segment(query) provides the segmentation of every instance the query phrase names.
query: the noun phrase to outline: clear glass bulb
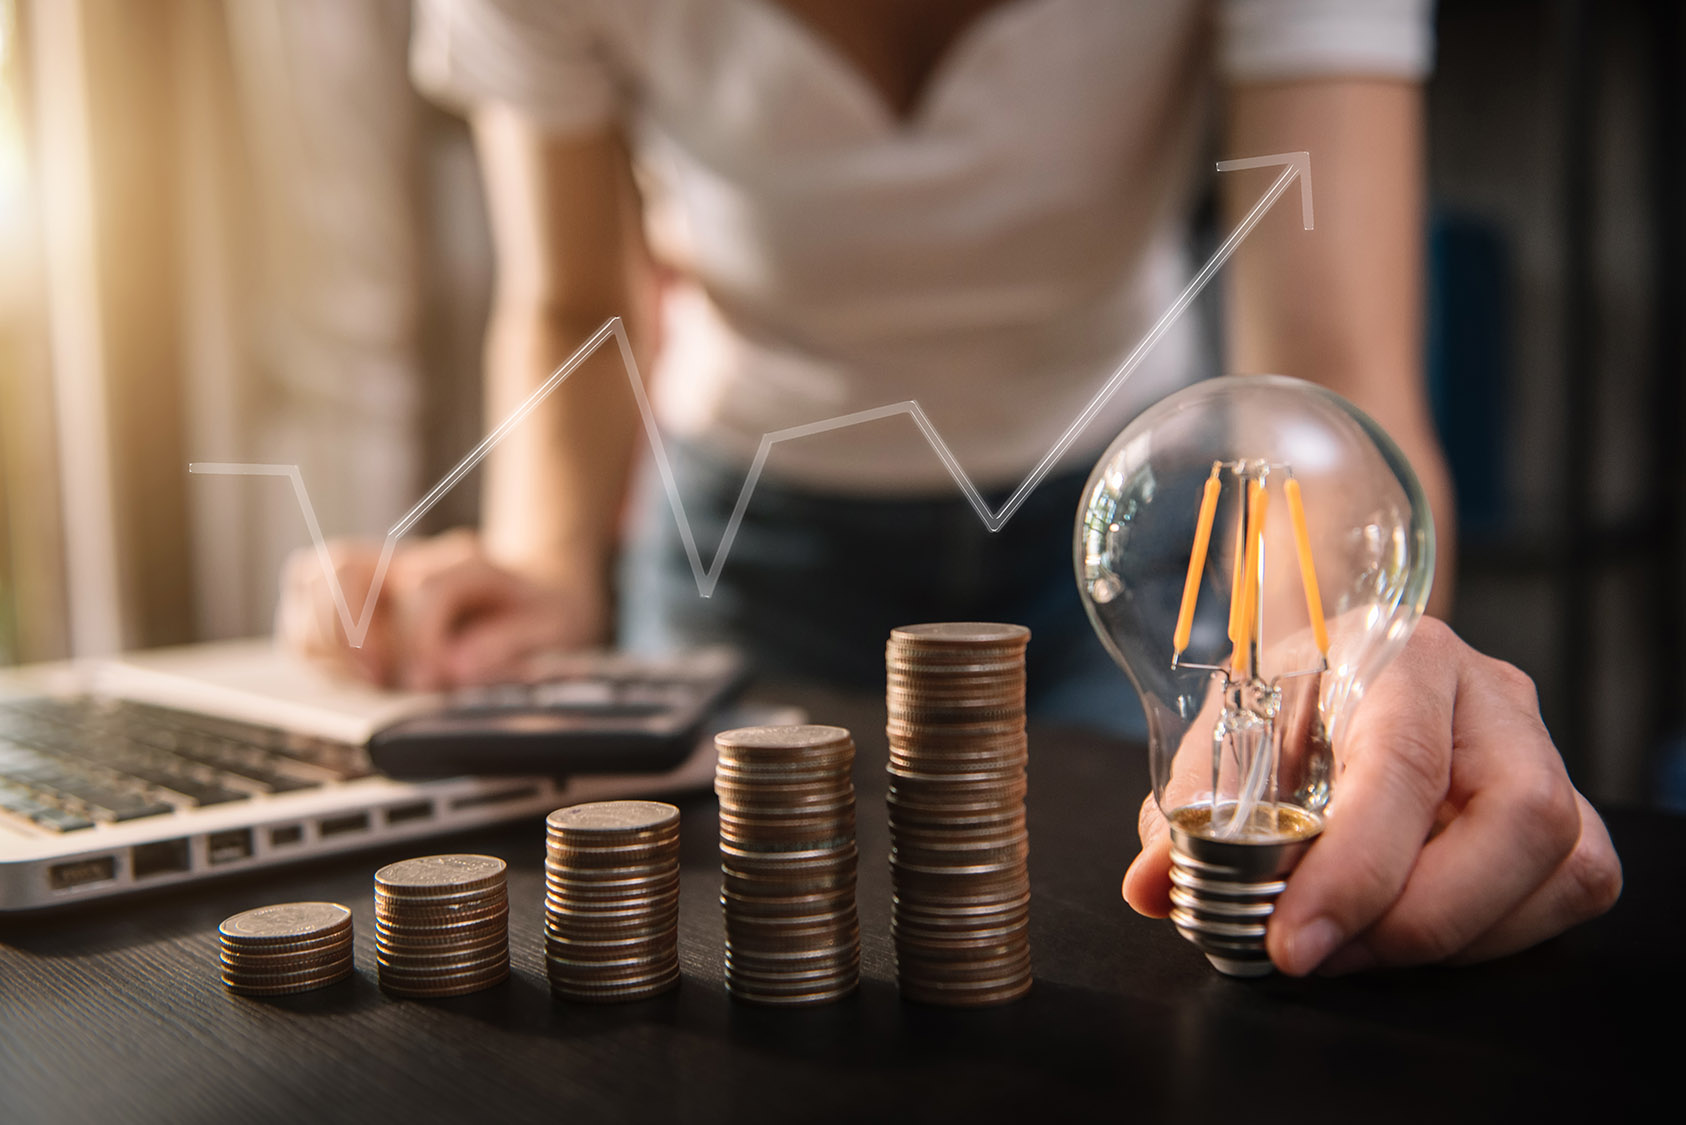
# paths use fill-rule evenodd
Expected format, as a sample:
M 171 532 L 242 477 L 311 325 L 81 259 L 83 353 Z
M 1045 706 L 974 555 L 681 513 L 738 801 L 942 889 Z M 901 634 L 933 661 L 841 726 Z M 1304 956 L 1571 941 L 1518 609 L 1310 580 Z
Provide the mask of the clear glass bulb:
M 1225 973 L 1257 976 L 1271 970 L 1263 945 L 1266 921 L 1294 863 L 1321 829 L 1335 778 L 1334 752 L 1367 685 L 1404 644 L 1423 609 L 1432 580 L 1434 543 L 1431 513 L 1414 472 L 1381 428 L 1344 399 L 1314 384 L 1277 375 L 1210 379 L 1168 397 L 1133 421 L 1105 452 L 1087 483 L 1075 530 L 1075 564 L 1082 597 L 1093 625 L 1140 695 L 1148 721 L 1153 792 L 1172 831 L 1173 922 Z

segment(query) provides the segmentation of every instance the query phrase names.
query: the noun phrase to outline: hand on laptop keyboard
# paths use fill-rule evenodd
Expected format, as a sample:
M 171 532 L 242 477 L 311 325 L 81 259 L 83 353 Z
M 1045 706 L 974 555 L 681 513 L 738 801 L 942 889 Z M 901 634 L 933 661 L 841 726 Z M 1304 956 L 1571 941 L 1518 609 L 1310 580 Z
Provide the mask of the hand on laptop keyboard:
M 286 563 L 276 624 L 277 637 L 286 648 L 337 672 L 384 686 L 429 691 L 526 677 L 526 662 L 537 653 L 588 647 L 602 642 L 609 626 L 606 584 L 586 566 L 560 567 L 549 580 L 539 581 L 493 562 L 473 533 L 457 530 L 434 538 L 399 544 L 394 553 L 360 648 L 351 648 L 326 574 L 314 549 L 296 551 Z M 340 540 L 329 545 L 337 582 L 352 613 L 359 616 L 378 569 L 380 543 Z

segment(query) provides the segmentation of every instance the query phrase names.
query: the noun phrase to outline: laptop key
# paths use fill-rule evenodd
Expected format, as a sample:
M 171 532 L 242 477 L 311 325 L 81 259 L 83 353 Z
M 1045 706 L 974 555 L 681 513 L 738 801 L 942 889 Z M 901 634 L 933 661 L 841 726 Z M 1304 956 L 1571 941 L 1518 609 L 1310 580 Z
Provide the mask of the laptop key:
M 36 814 L 52 807 L 37 799 L 28 792 L 7 787 L 0 787 L 0 809 L 33 819 Z
M 110 813 L 113 820 L 120 822 L 173 813 L 176 807 L 166 802 L 142 800 L 120 802 L 117 808 L 102 806 L 95 810 Z
M 230 803 L 250 799 L 251 794 L 212 782 L 205 782 L 183 777 L 161 777 L 156 784 L 189 798 L 199 807 Z
M 39 826 L 61 832 L 77 831 L 94 827 L 95 822 L 85 817 L 56 808 L 43 807 L 32 815 L 31 819 Z
M 186 797 L 198 806 L 208 806 L 250 799 L 250 793 L 230 788 L 217 782 L 200 780 L 188 775 L 144 767 L 137 767 L 124 770 L 128 775 L 152 785 Z
M 102 817 L 119 822 L 175 812 L 174 806 L 140 794 L 113 787 L 91 779 L 60 778 L 51 785 L 55 791 L 82 803 Z
M 298 791 L 320 787 L 324 782 L 312 779 L 306 779 L 275 773 L 271 773 L 264 777 L 253 776 L 252 779 L 264 785 L 273 793 L 282 793 Z

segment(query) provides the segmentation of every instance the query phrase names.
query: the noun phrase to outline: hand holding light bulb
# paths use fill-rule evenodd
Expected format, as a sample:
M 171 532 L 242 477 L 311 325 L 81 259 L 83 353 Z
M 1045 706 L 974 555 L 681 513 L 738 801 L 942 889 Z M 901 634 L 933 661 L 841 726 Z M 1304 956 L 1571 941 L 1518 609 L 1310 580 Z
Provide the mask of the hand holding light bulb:
M 1324 389 L 1275 376 L 1212 380 L 1171 397 L 1132 424 L 1100 460 L 1086 493 L 1075 536 L 1078 578 L 1093 624 L 1135 685 L 1148 713 L 1154 790 L 1141 815 L 1143 851 L 1125 879 L 1125 897 L 1142 913 L 1171 917 L 1223 972 L 1253 976 L 1275 965 L 1290 973 L 1494 956 L 1526 946 L 1607 909 L 1620 891 L 1620 867 L 1600 820 L 1572 786 L 1541 723 L 1531 684 L 1514 669 L 1476 654 L 1437 621 L 1416 626 L 1432 575 L 1433 533 L 1421 492 L 1404 458 L 1373 422 Z
M 1606 911 L 1621 892 L 1621 865 L 1599 816 L 1571 784 L 1540 717 L 1532 683 L 1519 670 L 1470 649 L 1442 622 L 1425 618 L 1397 659 L 1374 683 L 1337 757 L 1342 775 L 1339 799 L 1330 809 L 1325 830 L 1287 882 L 1270 922 L 1267 942 L 1272 962 L 1289 974 L 1352 972 L 1373 967 L 1484 960 L 1526 948 Z M 1140 913 L 1161 918 L 1170 912 L 1170 844 L 1165 822 L 1151 796 L 1140 812 L 1142 850 L 1124 878 L 1123 897 Z

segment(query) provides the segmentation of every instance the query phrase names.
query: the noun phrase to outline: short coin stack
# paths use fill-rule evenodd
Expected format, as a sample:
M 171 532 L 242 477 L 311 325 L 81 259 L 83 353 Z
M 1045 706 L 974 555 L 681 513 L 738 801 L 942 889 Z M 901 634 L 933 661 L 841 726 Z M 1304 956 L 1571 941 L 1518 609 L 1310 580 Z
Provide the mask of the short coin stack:
M 725 980 L 734 997 L 765 1004 L 794 1005 L 831 1001 L 854 991 L 859 982 L 860 936 L 856 904 L 855 798 L 851 773 L 855 750 L 850 732 L 837 726 L 754 726 L 718 734 L 716 788 L 720 805 L 720 839 L 726 933 Z
M 342 905 L 324 902 L 300 902 L 259 907 L 231 916 L 220 925 L 222 980 L 231 991 L 248 996 L 265 996 L 301 992 L 319 988 L 346 978 L 353 970 L 352 913 Z
M 578 805 L 556 810 L 547 819 L 545 937 L 548 973 L 553 993 L 566 999 L 601 1002 L 633 1001 L 661 994 L 680 983 L 677 931 L 679 888 L 679 812 L 673 805 L 653 801 L 623 800 Z
M 436 855 L 402 861 L 380 868 L 375 875 L 375 904 L 380 988 L 395 995 L 422 998 L 454 996 L 478 991 L 505 980 L 509 974 L 506 864 L 499 858 L 481 855 Z
M 1024 810 L 1028 753 L 1024 726 L 1025 650 L 1030 632 L 1022 626 L 978 623 L 938 623 L 897 628 L 886 646 L 893 933 L 901 992 L 907 999 L 947 1005 L 985 1005 L 1015 999 L 1030 989 L 1028 840 Z

